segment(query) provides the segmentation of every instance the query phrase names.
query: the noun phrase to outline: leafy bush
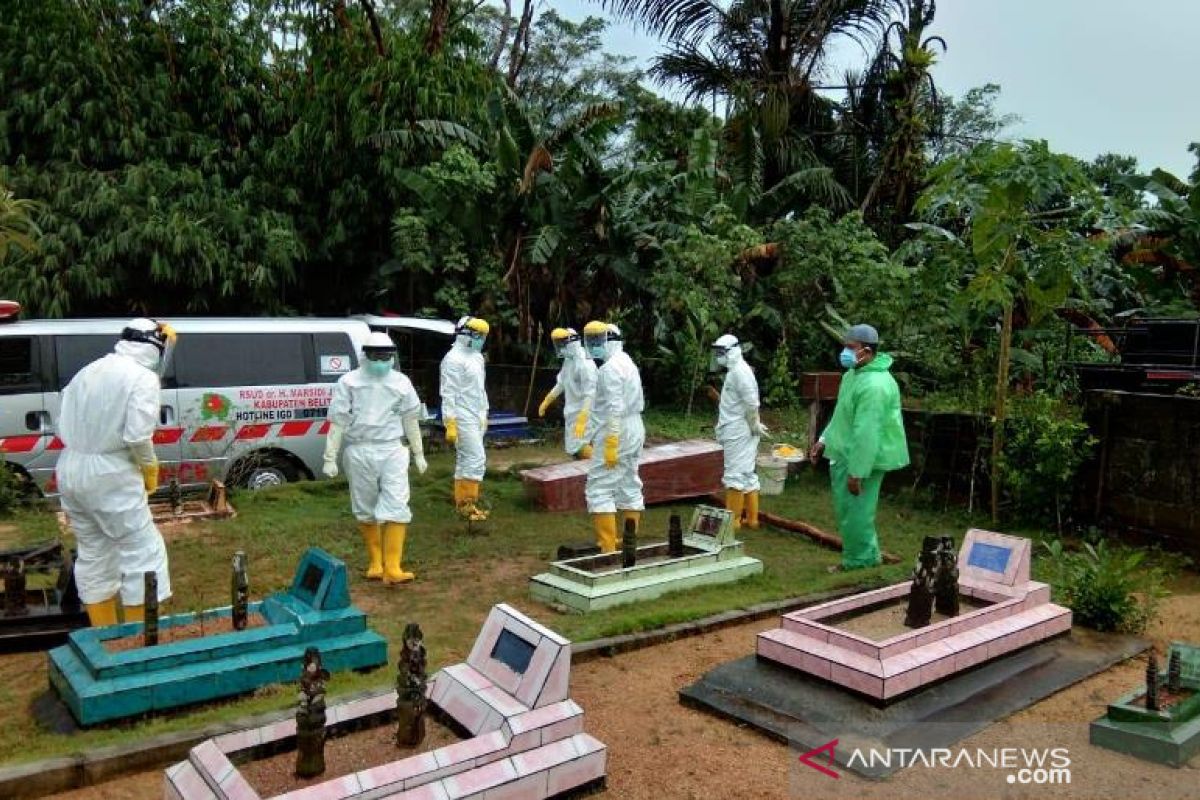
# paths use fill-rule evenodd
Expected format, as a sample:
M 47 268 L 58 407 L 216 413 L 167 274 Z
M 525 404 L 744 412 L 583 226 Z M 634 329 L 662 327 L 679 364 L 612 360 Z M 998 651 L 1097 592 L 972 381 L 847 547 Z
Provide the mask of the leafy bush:
M 1081 551 L 1067 551 L 1058 539 L 1046 544 L 1056 599 L 1074 611 L 1074 622 L 1099 631 L 1143 632 L 1155 615 L 1159 601 L 1167 593 L 1163 586 L 1165 576 L 1161 568 L 1145 564 L 1146 553 L 1132 548 L 1110 547 L 1103 540 L 1097 544 L 1085 543 Z
M 1061 530 L 1064 508 L 1069 500 L 1072 486 L 1078 471 L 1096 443 L 1079 416 L 1079 410 L 1064 404 L 1043 391 L 1016 400 L 1006 421 L 1007 435 L 999 466 L 1003 485 L 1017 516 L 1034 522 L 1053 523 Z
M 28 489 L 21 477 L 6 463 L 0 462 L 0 516 L 6 516 L 12 512 L 15 506 L 26 500 Z

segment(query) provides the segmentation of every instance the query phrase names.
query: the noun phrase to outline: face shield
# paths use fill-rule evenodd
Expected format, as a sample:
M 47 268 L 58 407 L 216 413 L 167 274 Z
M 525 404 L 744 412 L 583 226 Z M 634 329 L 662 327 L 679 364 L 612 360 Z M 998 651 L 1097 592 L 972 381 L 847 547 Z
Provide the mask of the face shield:
M 363 348 L 364 368 L 369 374 L 378 377 L 386 375 L 392 370 L 395 363 L 396 352 L 394 348 Z
M 585 334 L 584 341 L 584 346 L 589 356 L 595 359 L 605 359 L 607 355 L 608 332 L 604 331 L 605 332 Z
M 578 334 L 569 334 L 562 337 L 553 339 L 553 343 L 556 357 L 560 359 L 564 359 L 568 357 L 571 349 L 571 345 L 581 340 Z
M 150 320 L 143 319 L 136 320 L 124 329 L 121 334 L 121 341 L 134 342 L 151 346 L 157 351 L 158 357 L 157 363 L 154 368 L 160 378 L 164 376 L 170 364 L 177 336 L 175 330 L 168 324 Z

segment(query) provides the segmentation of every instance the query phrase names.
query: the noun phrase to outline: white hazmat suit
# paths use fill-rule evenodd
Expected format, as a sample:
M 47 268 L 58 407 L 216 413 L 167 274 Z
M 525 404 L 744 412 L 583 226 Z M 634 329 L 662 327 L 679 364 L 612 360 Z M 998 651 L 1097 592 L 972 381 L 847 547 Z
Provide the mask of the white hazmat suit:
M 605 359 L 598 372 L 596 394 L 585 437 L 595 450 L 588 469 L 585 493 L 589 511 L 593 516 L 599 546 L 603 552 L 615 552 L 619 543 L 616 514 L 622 511 L 623 522 L 632 520 L 636 528 L 645 505 L 638 470 L 645 434 L 642 416 L 645 402 L 639 370 L 624 349 L 617 326 L 592 322 L 585 329 L 590 354 Z M 605 336 L 603 346 L 592 346 L 598 336 Z M 604 325 L 605 333 L 597 333 L 597 325 Z
M 462 509 L 474 519 L 481 519 L 487 516 L 477 505 L 481 483 L 487 470 L 484 444 L 489 408 L 486 386 L 485 361 L 481 350 L 488 331 L 487 323 L 477 318 L 467 317 L 460 320 L 455 342 L 441 362 L 440 380 L 441 410 L 448 442 L 456 447 L 454 496 L 456 508 Z
M 369 338 L 364 353 L 376 352 L 375 361 L 368 355 L 357 369 L 341 377 L 334 388 L 329 410 L 330 430 L 326 445 L 325 474 L 335 477 L 338 446 L 345 441 L 343 458 L 349 483 L 352 512 L 359 523 L 370 560 L 366 576 L 371 579 L 381 578 L 389 584 L 412 579 L 400 567 L 407 524 L 412 520 L 408 471 L 411 456 L 421 474 L 427 469 L 419 425 L 423 407 L 411 380 L 401 372 L 393 369 L 394 348 L 386 334 L 376 333 Z
M 554 386 L 546 396 L 539 410 L 539 416 L 545 416 L 546 409 L 560 396 L 564 396 L 564 449 L 567 454 L 590 458 L 592 451 L 585 435 L 598 380 L 598 369 L 593 360 L 585 354 L 577 333 L 563 346 L 563 361 Z
M 716 439 L 722 445 L 724 453 L 724 468 L 722 482 L 726 489 L 726 506 L 734 513 L 733 528 L 739 528 L 744 514 L 748 527 L 758 528 L 758 496 L 760 485 L 756 470 L 757 454 L 761 438 L 767 431 L 759 419 L 760 398 L 758 384 L 752 368 L 745 362 L 738 340 L 727 333 L 715 342 L 713 348 L 717 362 L 727 370 L 720 396 L 718 420 L 715 430 Z
M 146 493 L 157 486 L 157 466 L 152 443 L 160 412 L 159 348 L 143 341 L 120 341 L 113 352 L 86 366 L 73 378 L 63 392 L 58 432 L 65 447 L 56 469 L 62 505 L 76 538 L 75 578 L 82 602 L 86 604 L 94 625 L 116 623 L 116 597 L 119 593 L 127 621 L 140 618 L 144 601 L 144 572 L 155 571 L 159 602 L 171 597 L 167 551 L 152 518 Z

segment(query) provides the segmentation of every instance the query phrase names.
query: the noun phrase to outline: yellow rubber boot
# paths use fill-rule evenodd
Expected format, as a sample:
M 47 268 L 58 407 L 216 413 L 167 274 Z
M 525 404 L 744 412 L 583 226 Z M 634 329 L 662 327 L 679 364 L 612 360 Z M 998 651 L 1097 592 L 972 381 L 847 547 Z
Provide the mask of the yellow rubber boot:
M 117 601 L 115 596 L 107 600 L 92 604 L 86 604 L 85 608 L 89 618 L 90 625 L 93 627 L 99 627 L 117 624 Z
M 617 513 L 599 513 L 593 515 L 593 520 L 598 548 L 604 553 L 614 552 L 618 549 L 617 530 Z
M 732 527 L 735 531 L 741 528 L 743 514 L 746 496 L 740 491 L 733 489 L 726 489 L 725 502 L 726 508 L 732 512 Z
M 364 577 L 370 580 L 377 580 L 382 579 L 384 572 L 382 557 L 382 537 L 380 525 L 374 522 L 360 522 L 359 527 L 369 558 L 369 565 Z
M 144 605 L 132 605 L 130 606 L 123 606 L 123 620 L 125 623 L 134 622 L 144 622 L 145 614 L 144 609 Z
M 454 491 L 453 496 L 454 506 L 456 509 L 462 506 L 465 501 L 464 481 L 456 478 L 454 481 Z
M 756 530 L 760 529 L 759 514 L 759 491 L 756 490 L 745 493 L 744 497 L 745 503 L 745 513 L 746 525 L 749 529 Z
M 484 521 L 489 517 L 488 512 L 478 506 L 478 500 L 480 495 L 481 481 L 469 480 L 464 480 L 465 498 L 468 516 L 471 521 Z
M 413 573 L 404 571 L 401 565 L 407 529 L 407 524 L 388 522 L 383 525 L 383 554 L 384 560 L 383 581 L 385 585 L 397 584 L 411 581 L 416 577 Z

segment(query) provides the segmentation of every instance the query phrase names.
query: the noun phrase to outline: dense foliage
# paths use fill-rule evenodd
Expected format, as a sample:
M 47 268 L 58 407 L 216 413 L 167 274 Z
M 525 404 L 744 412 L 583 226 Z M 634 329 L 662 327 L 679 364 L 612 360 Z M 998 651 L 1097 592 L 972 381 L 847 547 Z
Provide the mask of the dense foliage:
M 1200 299 L 1200 195 L 1195 183 L 1157 170 L 1142 177 L 1131 158 L 1110 153 L 1086 164 L 1037 142 L 998 142 L 1016 119 L 997 110 L 998 87 L 988 84 L 951 99 L 932 82 L 931 69 L 948 43 L 933 35 L 935 0 L 597 0 L 597 4 L 667 42 L 644 77 L 630 60 L 604 52 L 602 17 L 574 21 L 530 0 L 485 4 L 463 0 L 48 0 L 13 4 L 0 19 L 0 295 L 19 299 L 33 315 L 232 313 L 332 314 L 385 310 L 453 317 L 471 310 L 494 321 L 494 358 L 524 360 L 550 328 L 603 316 L 621 322 L 657 401 L 690 407 L 706 381 L 707 343 L 729 328 L 751 343 L 769 404 L 795 403 L 800 371 L 836 368 L 834 334 L 845 321 L 869 320 L 881 330 L 908 396 L 1004 418 L 1009 393 L 1068 397 L 1073 386 L 1062 368 L 1064 331 L 1160 311 L 1194 314 Z M 849 40 L 865 53 L 861 69 L 834 76 L 827 54 Z M 651 77 L 683 103 L 661 98 L 642 83 Z M 1001 465 L 1006 425 L 998 425 L 993 464 Z M 1101 352 L 1086 338 L 1074 355 Z

